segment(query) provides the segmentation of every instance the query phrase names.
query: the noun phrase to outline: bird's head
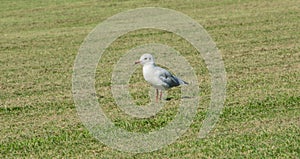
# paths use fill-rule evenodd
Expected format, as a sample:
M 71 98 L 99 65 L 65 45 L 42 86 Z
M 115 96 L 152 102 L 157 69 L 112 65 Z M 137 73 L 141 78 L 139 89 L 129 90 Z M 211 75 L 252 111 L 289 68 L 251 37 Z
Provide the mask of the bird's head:
M 135 64 L 143 64 L 141 65 L 150 64 L 154 64 L 154 59 L 152 55 L 150 54 L 143 54 L 138 61 L 135 62 Z

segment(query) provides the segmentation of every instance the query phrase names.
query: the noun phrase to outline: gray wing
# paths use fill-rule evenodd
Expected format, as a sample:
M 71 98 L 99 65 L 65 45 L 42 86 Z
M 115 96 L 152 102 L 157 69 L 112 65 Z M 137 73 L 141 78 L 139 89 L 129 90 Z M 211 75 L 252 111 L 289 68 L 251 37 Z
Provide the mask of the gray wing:
M 159 72 L 160 72 L 159 77 L 166 85 L 167 88 L 169 88 L 177 86 L 184 84 L 188 84 L 188 83 L 180 79 L 173 75 L 168 71 L 162 68 L 158 67 L 157 68 Z

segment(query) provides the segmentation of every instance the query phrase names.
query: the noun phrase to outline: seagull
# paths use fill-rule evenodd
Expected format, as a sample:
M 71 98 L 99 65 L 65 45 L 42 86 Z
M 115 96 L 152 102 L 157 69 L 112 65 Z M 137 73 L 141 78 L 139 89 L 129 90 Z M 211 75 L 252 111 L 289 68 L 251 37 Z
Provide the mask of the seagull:
M 144 79 L 156 89 L 156 103 L 158 100 L 159 91 L 160 89 L 160 94 L 159 99 L 161 100 L 162 95 L 162 91 L 165 90 L 181 85 L 187 85 L 188 83 L 173 75 L 168 71 L 156 65 L 154 61 L 154 57 L 150 54 L 143 54 L 138 61 L 135 62 L 135 64 L 139 64 L 143 65 L 143 75 Z

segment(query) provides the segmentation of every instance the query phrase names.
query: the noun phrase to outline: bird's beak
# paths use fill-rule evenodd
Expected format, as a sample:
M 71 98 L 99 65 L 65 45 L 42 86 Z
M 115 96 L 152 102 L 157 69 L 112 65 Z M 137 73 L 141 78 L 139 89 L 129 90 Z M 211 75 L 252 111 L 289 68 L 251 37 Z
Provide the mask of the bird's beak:
M 138 64 L 142 61 L 135 61 L 135 64 Z

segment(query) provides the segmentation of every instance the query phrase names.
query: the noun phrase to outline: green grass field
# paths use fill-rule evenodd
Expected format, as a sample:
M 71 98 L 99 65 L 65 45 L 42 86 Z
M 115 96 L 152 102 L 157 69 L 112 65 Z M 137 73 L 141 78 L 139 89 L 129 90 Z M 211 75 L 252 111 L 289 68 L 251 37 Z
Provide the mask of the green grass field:
M 262 1 L 258 0 L 196 1 L 170 1 L 166 2 L 133 0 L 125 1 L 81 1 L 77 0 L 61 1 L 13 1 L 3 0 L 0 6 L 0 128 L 0 158 L 300 158 L 300 152 L 300 2 L 296 0 L 286 0 Z M 98 23 L 115 14 L 139 7 L 161 7 L 173 9 L 183 13 L 194 19 L 205 28 L 215 42 L 222 55 L 227 73 L 227 95 L 222 115 L 213 130 L 203 139 L 197 139 L 198 133 L 210 102 L 210 75 L 202 59 L 197 56 L 194 48 L 180 37 L 168 32 L 151 29 L 138 30 L 127 34 L 117 39 L 107 50 L 99 62 L 96 73 L 96 88 L 97 96 L 102 107 L 115 124 L 119 127 L 132 132 L 147 132 L 159 129 L 172 120 L 177 110 L 179 100 L 180 89 L 173 89 L 168 92 L 171 99 L 157 116 L 149 119 L 134 119 L 121 112 L 116 105 L 110 91 L 110 81 L 113 65 L 124 53 L 134 47 L 144 44 L 156 42 L 171 46 L 183 54 L 195 69 L 201 90 L 199 94 L 201 98 L 199 110 L 189 130 L 173 144 L 153 152 L 136 154 L 114 150 L 95 139 L 83 125 L 77 114 L 72 94 L 72 76 L 74 62 L 80 46 L 86 37 Z M 139 67 L 130 81 L 130 91 L 137 105 L 143 105 L 149 102 L 148 92 L 149 86 L 143 79 Z

